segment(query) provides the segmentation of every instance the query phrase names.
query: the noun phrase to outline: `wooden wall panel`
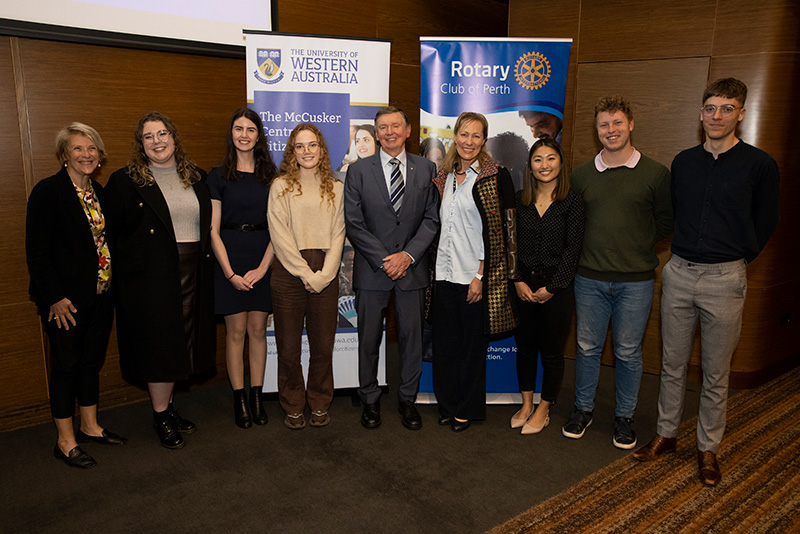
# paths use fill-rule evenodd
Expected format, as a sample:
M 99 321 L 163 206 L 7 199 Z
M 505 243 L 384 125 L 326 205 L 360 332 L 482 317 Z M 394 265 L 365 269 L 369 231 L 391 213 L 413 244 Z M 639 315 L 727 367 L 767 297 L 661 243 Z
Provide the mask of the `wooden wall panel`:
M 4 413 L 13 413 L 15 421 L 33 421 L 47 413 L 47 384 L 45 372 L 45 355 L 42 340 L 40 323 L 35 306 L 30 300 L 28 294 L 29 279 L 24 254 L 25 222 L 27 195 L 21 148 L 21 129 L 18 116 L 16 79 L 14 69 L 16 48 L 12 48 L 12 40 L 7 37 L 0 37 L 0 108 L 3 112 L 0 116 L 0 160 L 3 164 L 3 171 L 0 175 L 0 223 L 3 229 L 0 239 L 0 297 L 0 322 L 3 326 L 0 342 L 0 374 L 2 381 L 0 392 L 0 432 L 3 428 Z M 20 83 L 20 94 L 24 91 Z
M 639 150 L 668 167 L 677 153 L 699 143 L 699 96 L 705 88 L 709 62 L 708 58 L 689 58 L 642 61 L 623 61 L 604 63 L 580 63 L 578 69 L 578 86 L 575 103 L 573 162 L 577 165 L 593 158 L 602 147 L 597 138 L 594 115 L 594 107 L 598 99 L 604 96 L 619 94 L 627 98 L 633 107 L 634 119 L 633 144 Z
M 715 26 L 713 56 L 742 55 L 763 52 L 798 51 L 798 43 L 800 43 L 800 4 L 795 0 L 766 0 L 755 2 L 748 0 L 725 0 L 718 3 L 716 22 Z
M 356 37 L 377 37 L 377 6 L 380 0 L 368 0 L 356 3 L 327 1 L 300 2 L 289 0 L 279 0 L 278 31 L 289 33 L 329 35 Z
M 712 50 L 714 22 L 717 0 L 672 0 L 668 2 L 650 2 L 639 0 L 627 0 L 610 3 L 603 0 L 582 0 L 580 16 L 581 46 L 578 62 L 612 61 L 705 56 L 710 55 Z

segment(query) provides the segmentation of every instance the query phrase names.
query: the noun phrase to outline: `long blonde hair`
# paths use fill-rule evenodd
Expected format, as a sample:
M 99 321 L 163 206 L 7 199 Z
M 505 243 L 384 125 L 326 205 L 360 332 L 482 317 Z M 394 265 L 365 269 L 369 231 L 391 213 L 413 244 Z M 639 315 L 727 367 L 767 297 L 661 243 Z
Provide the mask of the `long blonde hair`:
M 485 161 L 492 159 L 486 148 L 486 141 L 488 137 L 488 122 L 484 115 L 474 112 L 464 112 L 459 115 L 455 124 L 453 137 L 454 141 L 446 155 L 442 164 L 442 168 L 448 173 L 463 170 L 458 168 L 460 162 L 455 141 L 461 129 L 473 121 L 477 121 L 481 124 L 484 138 L 484 142 L 476 159 L 481 167 Z
M 303 130 L 309 131 L 316 136 L 320 147 L 320 156 L 316 171 L 320 179 L 320 195 L 323 201 L 327 198 L 328 202 L 332 205 L 335 198 L 334 184 L 337 180 L 334 175 L 330 163 L 329 152 L 321 131 L 313 123 L 300 123 L 293 129 L 287 141 L 279 171 L 279 177 L 285 181 L 284 188 L 280 195 L 296 191 L 297 196 L 302 195 L 302 186 L 300 182 L 300 172 L 294 147 L 297 136 Z
M 180 136 L 174 123 L 169 117 L 158 111 L 152 111 L 141 116 L 134 133 L 134 140 L 132 152 L 127 168 L 133 182 L 140 187 L 155 185 L 155 180 L 150 169 L 150 162 L 144 150 L 144 146 L 142 137 L 144 124 L 148 122 L 162 122 L 173 138 L 175 149 L 174 155 L 177 173 L 183 186 L 187 188 L 201 180 L 201 175 L 193 161 L 188 158 L 183 148 Z

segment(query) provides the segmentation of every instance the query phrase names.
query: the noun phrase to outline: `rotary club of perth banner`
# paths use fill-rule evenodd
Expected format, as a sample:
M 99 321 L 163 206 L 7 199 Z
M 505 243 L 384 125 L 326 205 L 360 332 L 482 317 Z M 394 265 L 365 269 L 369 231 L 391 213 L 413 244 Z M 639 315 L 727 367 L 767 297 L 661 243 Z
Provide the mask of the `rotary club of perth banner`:
M 378 147 L 374 132 L 374 116 L 378 109 L 389 104 L 390 42 L 378 40 L 356 40 L 347 38 L 288 35 L 244 29 L 246 37 L 247 106 L 258 113 L 262 121 L 272 159 L 279 165 L 290 133 L 295 126 L 304 122 L 311 122 L 321 130 L 328 148 L 332 167 L 339 178 L 344 181 L 347 166 L 357 159 L 372 155 Z M 337 388 L 358 387 L 357 322 L 352 284 L 354 250 L 346 242 L 339 274 L 339 318 L 334 351 L 334 382 Z M 263 391 L 277 391 L 277 353 L 273 331 L 270 327 L 268 334 L 268 359 Z M 381 346 L 379 382 L 385 384 L 385 339 Z M 302 349 L 304 373 L 308 370 L 309 346 L 304 335 Z
M 564 114 L 564 103 L 571 39 L 539 39 L 435 38 L 421 37 L 420 137 L 422 154 L 441 165 L 441 158 L 453 144 L 453 127 L 459 114 L 465 111 L 479 112 L 485 115 L 489 123 L 489 135 L 485 146 L 496 161 L 510 171 L 517 191 L 522 187 L 529 147 L 539 138 L 549 136 L 560 141 Z M 487 401 L 492 402 L 516 402 L 519 396 L 516 378 L 516 348 L 512 337 L 490 343 L 487 355 Z M 430 364 L 426 363 L 419 391 L 426 393 L 432 392 Z M 536 391 L 540 391 L 542 372 L 539 368 Z

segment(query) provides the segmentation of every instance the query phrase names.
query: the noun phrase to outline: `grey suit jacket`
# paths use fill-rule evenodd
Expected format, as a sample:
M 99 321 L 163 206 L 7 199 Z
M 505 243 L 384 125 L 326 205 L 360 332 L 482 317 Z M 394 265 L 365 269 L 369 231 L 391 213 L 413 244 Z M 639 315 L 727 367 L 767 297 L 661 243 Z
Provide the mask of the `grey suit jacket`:
M 349 166 L 346 177 L 344 198 L 347 235 L 356 252 L 354 264 L 354 288 L 373 290 L 391 290 L 396 286 L 403 290 L 421 289 L 429 286 L 429 268 L 428 249 L 438 230 L 439 225 L 438 194 L 432 182 L 436 172 L 435 165 L 427 159 L 407 153 L 407 163 L 403 204 L 399 214 L 395 213 L 390 201 L 379 152 L 372 156 L 358 161 Z M 406 276 L 394 282 L 381 270 L 384 257 L 402 251 L 408 252 L 415 261 L 409 268 Z

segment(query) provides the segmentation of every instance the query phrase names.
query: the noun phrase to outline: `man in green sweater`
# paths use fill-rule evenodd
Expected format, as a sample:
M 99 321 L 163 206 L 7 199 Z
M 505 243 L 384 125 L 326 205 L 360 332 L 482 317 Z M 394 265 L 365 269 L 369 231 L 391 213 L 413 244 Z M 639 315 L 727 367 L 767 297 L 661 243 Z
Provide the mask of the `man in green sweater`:
M 582 194 L 586 208 L 586 225 L 582 252 L 574 284 L 576 304 L 577 332 L 575 411 L 562 429 L 563 436 L 575 439 L 581 438 L 592 420 L 602 353 L 610 318 L 616 365 L 615 375 L 616 395 L 615 426 L 612 443 L 620 449 L 633 449 L 637 441 L 633 422 L 642 372 L 642 341 L 652 302 L 654 285 L 654 270 L 659 263 L 654 250 L 655 243 L 671 234 L 673 225 L 669 171 L 666 167 L 643 155 L 632 146 L 631 139 L 634 124 L 630 103 L 622 97 L 603 97 L 595 107 L 596 128 L 603 150 L 592 160 L 575 169 L 571 178 L 572 187 Z

